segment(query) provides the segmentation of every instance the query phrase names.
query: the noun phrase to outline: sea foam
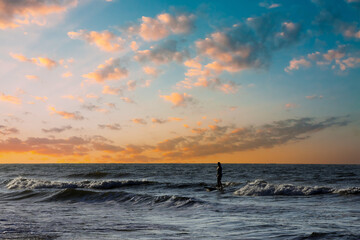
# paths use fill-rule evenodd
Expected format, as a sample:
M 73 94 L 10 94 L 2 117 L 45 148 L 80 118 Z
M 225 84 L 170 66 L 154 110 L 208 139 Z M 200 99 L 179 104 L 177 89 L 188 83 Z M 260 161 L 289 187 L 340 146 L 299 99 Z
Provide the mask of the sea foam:
M 263 180 L 258 179 L 248 183 L 246 185 L 234 192 L 234 194 L 238 195 L 249 196 L 270 196 L 277 195 L 298 196 L 302 196 L 313 195 L 334 193 L 339 194 L 360 194 L 360 188 L 356 187 L 349 188 L 345 189 L 335 189 L 330 187 L 318 186 L 298 186 L 290 184 L 272 184 L 267 182 Z
M 80 188 L 99 189 L 110 189 L 128 186 L 145 185 L 149 185 L 154 183 L 147 180 L 89 180 L 74 182 L 57 181 L 53 181 L 37 179 L 31 179 L 22 177 L 18 177 L 11 180 L 6 185 L 8 189 L 39 189 L 43 188 L 66 189 Z

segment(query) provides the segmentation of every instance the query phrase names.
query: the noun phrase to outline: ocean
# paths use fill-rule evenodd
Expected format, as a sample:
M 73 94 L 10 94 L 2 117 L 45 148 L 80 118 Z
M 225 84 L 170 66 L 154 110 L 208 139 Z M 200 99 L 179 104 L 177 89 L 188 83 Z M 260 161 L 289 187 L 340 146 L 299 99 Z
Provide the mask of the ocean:
M 207 191 L 207 187 L 214 187 L 216 183 L 216 164 L 91 164 L 87 165 L 67 164 L 55 164 L 51 165 L 0 165 L 0 239 L 157 239 L 325 239 L 360 239 L 360 165 L 277 165 L 255 164 L 223 164 L 223 179 L 224 191 Z

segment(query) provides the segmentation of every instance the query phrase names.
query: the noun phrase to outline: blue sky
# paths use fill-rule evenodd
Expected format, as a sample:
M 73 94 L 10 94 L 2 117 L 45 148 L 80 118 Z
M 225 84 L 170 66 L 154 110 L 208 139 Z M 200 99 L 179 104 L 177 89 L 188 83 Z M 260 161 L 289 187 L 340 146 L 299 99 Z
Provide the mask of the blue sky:
M 104 0 L 19 1 L 0 0 L 4 7 L 0 12 L 0 95 L 0 106 L 2 110 L 0 121 L 0 159 L 1 163 L 14 162 L 210 162 L 220 159 L 229 162 L 315 163 L 359 163 L 359 129 L 360 24 L 360 2 L 356 0 L 332 1 L 139 1 Z

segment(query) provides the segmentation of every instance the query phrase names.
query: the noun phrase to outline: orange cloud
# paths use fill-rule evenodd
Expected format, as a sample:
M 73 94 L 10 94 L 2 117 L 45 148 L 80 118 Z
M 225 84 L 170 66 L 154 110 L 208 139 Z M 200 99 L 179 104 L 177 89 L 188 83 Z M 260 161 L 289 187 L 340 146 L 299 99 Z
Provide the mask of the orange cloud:
M 38 76 L 34 75 L 26 75 L 25 77 L 30 80 L 37 80 L 40 78 Z
M 147 66 L 143 67 L 143 69 L 145 73 L 154 77 L 157 77 L 161 72 L 161 71 L 155 68 Z
M 192 102 L 193 100 L 192 96 L 186 93 L 181 94 L 179 93 L 174 92 L 169 95 L 160 95 L 160 97 L 167 101 L 171 102 L 174 106 L 175 107 L 183 106 L 187 106 L 187 103 Z
M 85 30 L 80 30 L 77 32 L 68 32 L 68 36 L 73 39 L 80 39 L 85 41 L 91 44 L 95 45 L 103 51 L 112 52 L 118 51 L 123 49 L 124 40 L 120 37 L 116 37 L 113 33 L 106 30 L 102 32 L 98 32 L 94 31 L 88 32 Z
M 119 88 L 111 88 L 110 86 L 106 85 L 103 88 L 102 93 L 105 94 L 114 95 L 118 95 L 122 93 L 122 90 Z
M 42 67 L 46 67 L 49 69 L 51 69 L 57 66 L 58 64 L 57 62 L 51 59 L 46 57 L 28 58 L 21 54 L 18 54 L 10 53 L 10 56 L 15 59 L 22 62 L 29 62 L 37 65 Z
M 107 60 L 106 60 L 105 64 L 103 64 L 99 65 L 95 71 L 87 74 L 84 74 L 83 77 L 86 78 L 95 80 L 97 82 L 101 83 L 107 80 L 119 80 L 119 79 L 127 77 L 128 73 L 127 69 L 124 67 L 120 66 L 120 59 L 115 59 L 111 58 Z
M 139 124 L 143 124 L 143 125 L 147 124 L 145 120 L 141 118 L 137 118 L 130 120 L 134 123 Z
M 72 112 L 60 111 L 56 110 L 55 107 L 48 107 L 49 111 L 53 114 L 57 114 L 61 116 L 65 119 L 84 120 L 83 119 L 85 118 L 82 116 L 77 112 L 71 113 Z
M 84 102 L 84 99 L 82 97 L 70 95 L 64 95 L 66 96 L 62 96 L 62 98 L 73 100 L 76 100 L 82 103 Z
M 64 78 L 68 78 L 74 75 L 70 72 L 65 72 L 67 73 L 63 73 L 62 76 Z
M 1 93 L 0 97 L 0 101 L 8 102 L 14 104 L 21 104 L 22 102 L 20 98 L 14 96 L 8 95 L 3 94 L 5 93 Z
M 69 8 L 77 6 L 77 0 L 57 1 L 45 1 L 41 0 L 21 1 L 5 0 L 1 0 L 0 3 L 1 7 L 0 8 L 0 29 L 12 28 L 16 28 L 22 25 L 27 25 L 33 23 L 40 25 L 42 25 L 47 22 L 43 19 L 40 22 L 38 18 L 47 15 L 55 13 L 60 13 L 65 11 Z

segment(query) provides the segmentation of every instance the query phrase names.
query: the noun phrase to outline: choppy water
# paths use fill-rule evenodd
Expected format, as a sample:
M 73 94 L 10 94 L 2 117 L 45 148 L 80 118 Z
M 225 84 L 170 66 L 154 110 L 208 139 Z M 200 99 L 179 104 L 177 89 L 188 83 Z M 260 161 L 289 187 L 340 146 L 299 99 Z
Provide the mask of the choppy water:
M 216 165 L 119 165 L 0 165 L 0 239 L 300 239 L 360 239 L 360 165 L 223 165 L 223 181 L 226 191 L 206 191 L 206 187 L 216 184 Z

